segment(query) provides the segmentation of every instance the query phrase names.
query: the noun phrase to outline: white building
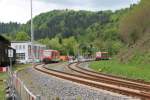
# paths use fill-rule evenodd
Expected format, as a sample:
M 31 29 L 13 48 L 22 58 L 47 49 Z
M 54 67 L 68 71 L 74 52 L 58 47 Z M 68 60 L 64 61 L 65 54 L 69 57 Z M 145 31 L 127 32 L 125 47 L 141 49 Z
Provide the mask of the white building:
M 45 45 L 37 44 L 34 43 L 32 51 L 31 48 L 32 43 L 28 41 L 14 41 L 16 42 L 11 42 L 11 47 L 15 49 L 16 49 L 16 57 L 17 61 L 19 61 L 21 63 L 26 63 L 33 62 L 33 58 L 34 59 L 37 61 L 43 60 L 42 59 L 42 50 L 43 50 L 47 47 Z

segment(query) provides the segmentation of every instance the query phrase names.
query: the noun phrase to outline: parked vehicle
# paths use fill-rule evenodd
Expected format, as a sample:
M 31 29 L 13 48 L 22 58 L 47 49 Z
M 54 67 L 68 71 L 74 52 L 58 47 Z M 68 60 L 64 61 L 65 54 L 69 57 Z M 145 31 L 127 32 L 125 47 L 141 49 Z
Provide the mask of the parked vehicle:
M 78 61 L 82 61 L 80 62 L 85 61 L 85 60 L 83 56 L 78 56 Z
M 62 61 L 68 61 L 69 60 L 69 56 L 63 56 L 65 55 L 62 56 L 61 54 L 60 59 Z
M 45 63 L 55 63 L 60 61 L 60 52 L 56 50 L 43 50 L 43 54 L 42 61 Z
M 108 60 L 109 59 L 109 55 L 108 52 L 96 52 L 96 59 L 94 60 Z

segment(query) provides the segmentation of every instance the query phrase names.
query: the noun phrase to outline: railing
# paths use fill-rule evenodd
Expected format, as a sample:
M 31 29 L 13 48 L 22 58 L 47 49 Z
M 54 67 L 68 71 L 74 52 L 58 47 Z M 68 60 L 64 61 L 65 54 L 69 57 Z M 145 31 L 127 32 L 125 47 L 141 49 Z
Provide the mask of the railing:
M 35 95 L 30 91 L 29 90 L 25 85 L 19 78 L 19 76 L 18 78 L 16 73 L 14 73 L 13 76 L 13 85 L 17 93 L 21 99 L 22 100 L 41 100 L 41 97 L 39 95 Z

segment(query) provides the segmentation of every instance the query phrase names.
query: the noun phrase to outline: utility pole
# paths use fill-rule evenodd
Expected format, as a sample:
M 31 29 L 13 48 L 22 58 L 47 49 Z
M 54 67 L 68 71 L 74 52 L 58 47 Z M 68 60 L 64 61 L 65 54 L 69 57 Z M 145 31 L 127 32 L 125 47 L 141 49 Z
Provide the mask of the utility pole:
M 32 11 L 33 7 L 32 4 L 32 0 L 31 1 L 30 5 L 31 3 L 30 7 L 31 5 L 31 51 L 32 55 L 31 53 L 33 62 L 34 64 L 34 35 L 33 22 L 33 9 Z
M 31 1 L 31 41 L 33 44 L 34 40 L 34 36 L 33 25 L 33 21 L 32 14 L 33 16 L 32 5 L 32 0 Z

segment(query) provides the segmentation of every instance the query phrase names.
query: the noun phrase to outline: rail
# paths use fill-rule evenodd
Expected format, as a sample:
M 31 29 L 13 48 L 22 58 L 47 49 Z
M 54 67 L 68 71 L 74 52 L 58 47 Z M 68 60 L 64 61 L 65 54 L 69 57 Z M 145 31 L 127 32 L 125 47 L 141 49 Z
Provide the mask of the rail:
M 132 79 L 124 77 L 122 77 L 114 75 L 107 74 L 94 71 L 86 69 L 82 67 L 79 68 L 82 69 L 86 70 L 90 72 L 92 72 L 106 76 L 108 76 L 116 78 L 125 80 L 130 81 L 138 82 L 138 83 L 150 85 L 150 82 L 147 82 L 142 80 L 136 79 Z M 93 61 L 96 61 L 94 60 L 90 59 L 92 60 L 87 60 L 83 62 L 78 62 L 81 63 Z M 79 67 L 79 66 L 78 65 L 78 67 Z
M 48 69 L 44 67 L 39 67 L 40 66 L 36 67 L 33 67 L 37 70 L 44 73 L 58 77 L 64 79 L 76 82 L 82 84 L 90 86 L 101 89 L 105 89 L 106 90 L 115 92 L 131 96 L 135 96 L 143 99 L 143 98 L 147 100 L 150 98 L 150 93 L 145 92 L 132 89 L 118 86 L 110 84 L 98 82 L 92 80 L 88 78 L 89 79 L 85 79 L 87 78 L 86 76 L 73 74 L 68 73 L 60 71 L 49 69 Z
M 136 89 L 143 91 L 149 91 L 150 93 L 150 85 L 145 84 L 141 83 L 138 83 L 133 81 L 129 81 L 125 80 L 112 77 L 105 75 L 104 77 L 103 73 L 101 76 L 101 73 L 96 73 L 93 71 L 88 70 L 84 68 L 78 66 L 79 63 L 74 66 L 68 66 L 68 68 L 74 71 L 84 75 L 89 76 L 86 78 L 91 77 L 91 79 L 98 82 L 102 82 L 112 84 L 117 84 L 117 85 L 131 88 Z

